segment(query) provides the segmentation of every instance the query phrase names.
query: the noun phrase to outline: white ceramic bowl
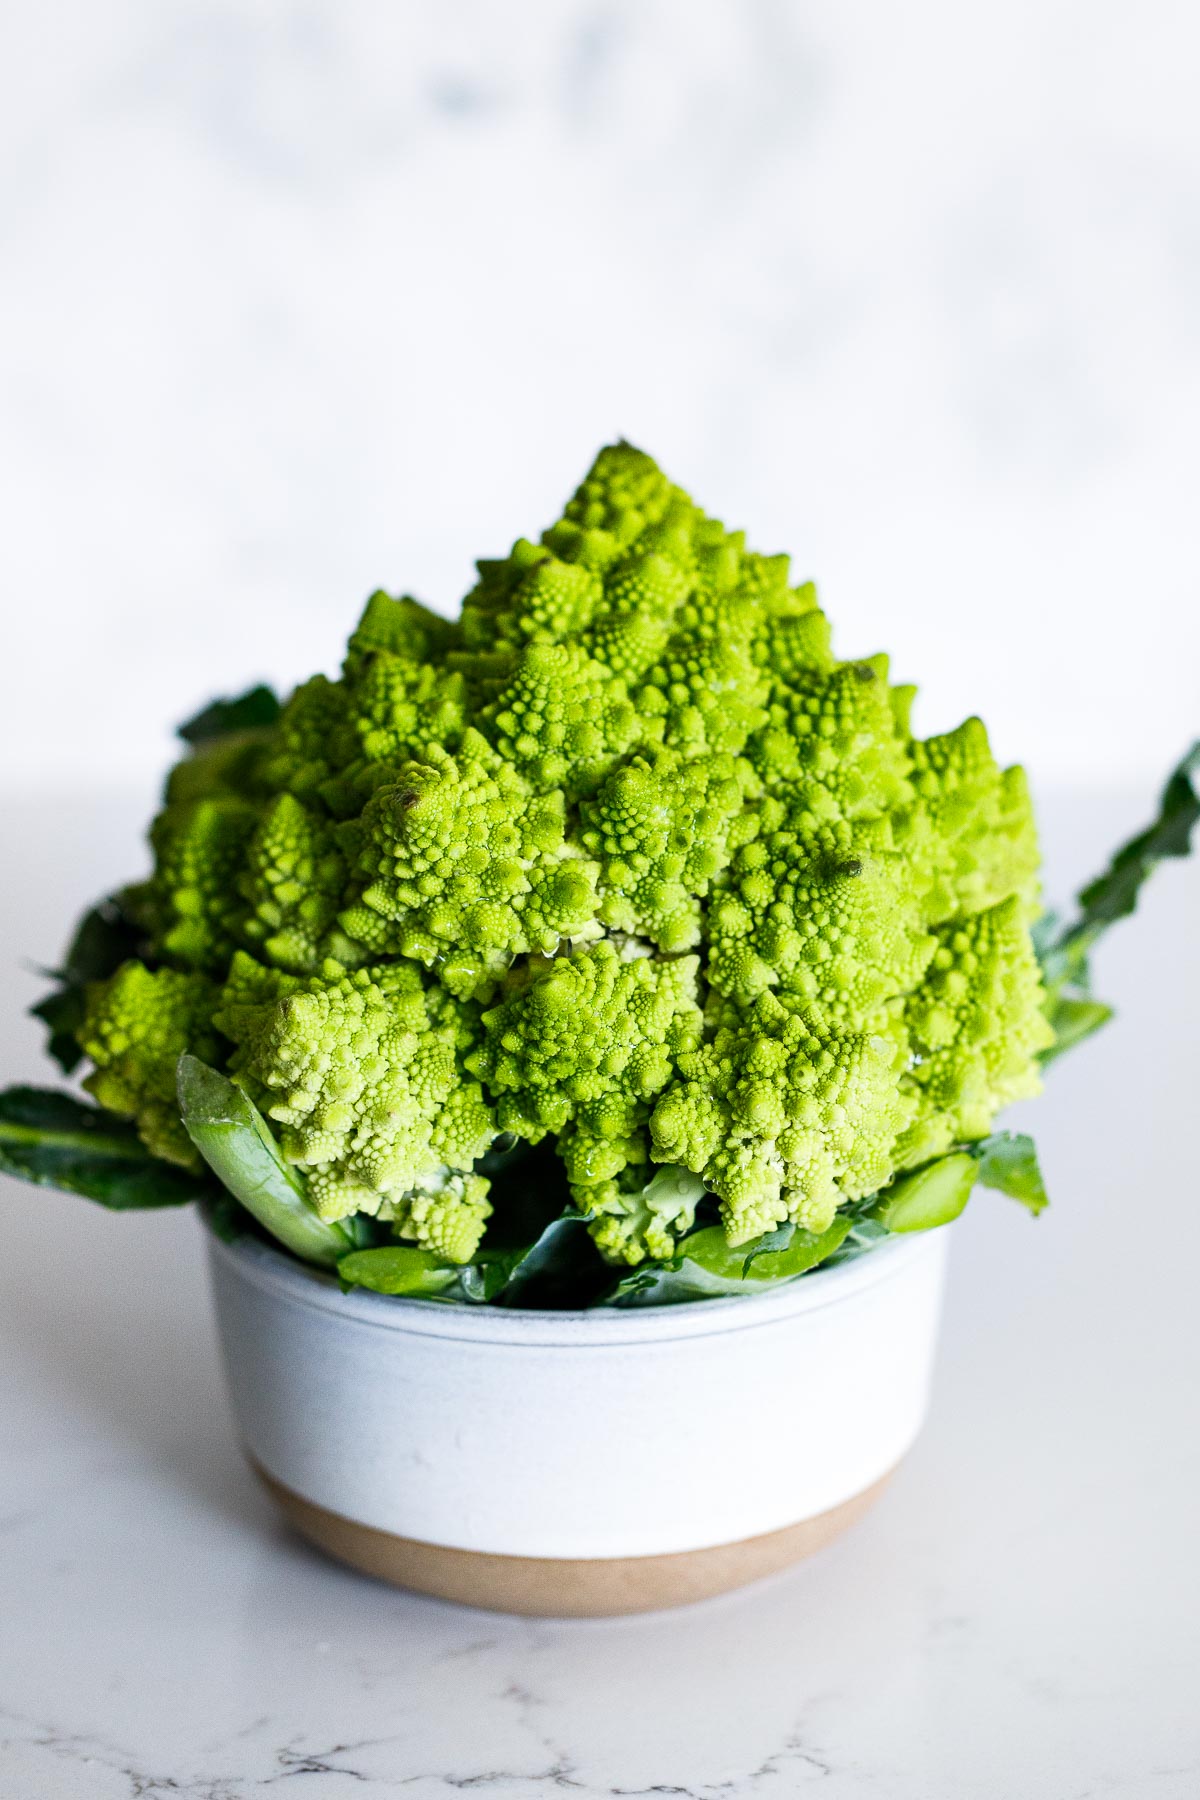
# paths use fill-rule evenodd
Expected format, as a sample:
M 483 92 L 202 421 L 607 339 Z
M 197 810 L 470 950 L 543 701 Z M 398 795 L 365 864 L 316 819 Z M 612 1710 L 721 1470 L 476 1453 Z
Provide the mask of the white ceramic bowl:
M 505 1610 L 559 1613 L 628 1611 L 669 1604 L 739 1584 L 796 1559 L 858 1516 L 910 1446 L 925 1415 L 943 1283 L 948 1233 L 943 1230 L 889 1241 L 856 1260 L 758 1295 L 663 1307 L 581 1312 L 530 1312 L 342 1292 L 337 1282 L 250 1238 L 209 1244 L 217 1315 L 233 1408 L 248 1457 L 299 1528 L 341 1558 L 411 1587 Z

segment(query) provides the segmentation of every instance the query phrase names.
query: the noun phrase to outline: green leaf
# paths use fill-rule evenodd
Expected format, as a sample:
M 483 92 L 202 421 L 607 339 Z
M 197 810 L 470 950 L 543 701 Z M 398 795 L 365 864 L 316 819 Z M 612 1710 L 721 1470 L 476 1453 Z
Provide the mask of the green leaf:
M 73 1074 L 83 1059 L 83 1053 L 77 1040 L 77 1033 L 84 1020 L 84 997 L 82 988 L 65 984 L 28 1009 L 31 1015 L 40 1019 L 49 1030 L 45 1050 L 67 1076 Z
M 152 1157 L 130 1126 L 101 1109 L 65 1093 L 21 1086 L 0 1093 L 0 1170 L 16 1178 L 90 1198 L 112 1210 L 139 1210 L 180 1205 L 213 1195 L 212 1181 Z
M 678 1255 L 668 1263 L 642 1266 L 621 1279 L 607 1303 L 622 1306 L 659 1305 L 761 1291 L 765 1286 L 794 1279 L 832 1258 L 850 1232 L 853 1220 L 842 1214 L 820 1235 L 793 1226 L 786 1248 L 768 1249 L 729 1246 L 721 1226 L 707 1226 L 683 1239 Z M 775 1239 L 776 1231 L 764 1236 Z
M 1156 818 L 1117 851 L 1107 869 L 1078 893 L 1079 915 L 1065 927 L 1055 915 L 1048 915 L 1034 927 L 1034 940 L 1047 992 L 1046 1013 L 1056 1033 L 1055 1043 L 1042 1054 L 1046 1063 L 1092 1034 L 1112 1017 L 1111 1009 L 1090 998 L 1090 951 L 1111 924 L 1134 913 L 1143 884 L 1163 859 L 1189 855 L 1192 831 L 1200 818 L 1200 739 L 1173 770 L 1163 789 Z
M 518 1257 L 494 1299 L 502 1307 L 547 1310 L 577 1310 L 591 1306 L 612 1283 L 613 1273 L 594 1245 L 584 1217 L 572 1210 L 547 1225 L 535 1242 Z
M 288 1165 L 260 1113 L 247 1096 L 226 1077 L 185 1052 L 178 1064 L 178 1094 L 182 1119 L 189 1136 L 219 1180 L 271 1235 L 305 1261 L 332 1268 L 356 1246 L 355 1235 L 345 1224 L 324 1222 L 310 1203 L 297 1172 Z
M 366 1248 L 343 1261 L 338 1268 L 344 1280 L 392 1294 L 419 1294 L 425 1297 L 474 1305 L 491 1303 L 504 1289 L 529 1249 L 481 1249 L 469 1265 L 450 1264 L 413 1245 L 393 1244 Z M 427 1258 L 425 1263 L 413 1262 L 413 1257 Z M 378 1260 L 359 1262 L 360 1256 Z M 365 1269 L 368 1279 L 356 1273 Z
M 853 1217 L 850 1229 L 842 1243 L 826 1265 L 832 1267 L 856 1258 L 875 1248 L 892 1235 L 884 1225 L 869 1216 Z
M 965 1208 L 979 1173 L 979 1166 L 970 1154 L 959 1152 L 944 1157 L 913 1173 L 901 1176 L 882 1192 L 867 1216 L 892 1233 L 918 1232 L 940 1227 L 956 1219 Z
M 1114 1016 L 1113 1008 L 1105 1003 L 1082 995 L 1059 994 L 1052 999 L 1047 1010 L 1047 1015 L 1055 1032 L 1055 1042 L 1041 1053 L 1040 1060 L 1043 1065 L 1047 1065 L 1060 1055 L 1093 1034 Z
M 506 1285 L 513 1270 L 521 1258 L 522 1252 L 480 1250 L 472 1263 L 455 1269 L 456 1278 L 441 1297 L 470 1304 L 484 1304 L 493 1301 Z
M 271 687 L 259 684 L 237 697 L 215 699 L 195 715 L 177 728 L 177 735 L 194 747 L 213 739 L 234 733 L 270 726 L 278 717 L 282 707 Z
M 1112 923 L 1134 912 L 1142 884 L 1160 861 L 1170 857 L 1186 857 L 1191 850 L 1191 833 L 1200 817 L 1200 740 L 1196 741 L 1170 775 L 1161 795 L 1158 815 L 1146 829 L 1128 841 L 1118 850 L 1108 869 L 1084 888 L 1078 897 L 1082 918 L 1072 929 L 1075 934 L 1086 931 L 1094 936 Z
M 213 1199 L 205 1203 L 204 1211 L 209 1228 L 223 1243 L 232 1244 L 246 1234 L 249 1218 L 244 1208 L 226 1190 L 217 1190 Z
M 748 1276 L 753 1265 L 761 1256 L 771 1254 L 788 1248 L 794 1238 L 797 1227 L 790 1221 L 786 1221 L 773 1230 L 765 1233 L 758 1239 L 754 1241 L 744 1255 L 741 1272 L 743 1277 Z
M 681 1247 L 682 1260 L 718 1279 L 753 1284 L 791 1278 L 816 1266 L 838 1246 L 849 1229 L 849 1220 L 838 1216 L 823 1233 L 814 1233 L 794 1225 L 786 1232 L 779 1228 L 765 1235 L 748 1251 L 746 1246 L 730 1247 L 721 1226 L 707 1227 L 683 1240 Z
M 977 1164 L 979 1182 L 1022 1202 L 1035 1217 L 1045 1209 L 1049 1203 L 1033 1140 L 1028 1135 L 1003 1131 L 992 1135 L 968 1147 Z
M 456 1265 L 449 1264 L 429 1251 L 412 1246 L 393 1245 L 358 1250 L 341 1257 L 337 1265 L 339 1277 L 349 1286 L 360 1286 L 381 1294 L 435 1297 L 454 1284 L 460 1272 Z
M 84 915 L 77 926 L 61 968 L 45 972 L 57 980 L 60 986 L 31 1008 L 31 1014 L 41 1019 L 49 1028 L 48 1052 L 65 1072 L 71 1074 L 83 1058 L 75 1035 L 83 1020 L 86 984 L 111 976 L 122 963 L 137 955 L 141 946 L 141 933 L 128 917 L 118 895 L 99 902 Z

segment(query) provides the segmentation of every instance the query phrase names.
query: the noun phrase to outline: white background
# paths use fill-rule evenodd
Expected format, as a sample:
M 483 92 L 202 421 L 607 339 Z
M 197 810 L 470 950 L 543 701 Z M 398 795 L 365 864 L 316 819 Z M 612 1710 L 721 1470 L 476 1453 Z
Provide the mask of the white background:
M 5 9 L 0 27 L 0 489 L 5 497 L 0 768 L 19 784 L 153 783 L 169 751 L 168 727 L 214 691 L 334 666 L 363 595 L 379 582 L 454 608 L 472 563 L 551 520 L 601 441 L 622 433 L 645 445 L 706 505 L 818 578 L 845 654 L 889 648 L 899 675 L 923 682 L 923 730 L 981 711 L 1004 758 L 1026 760 L 1039 781 L 1152 781 L 1200 722 L 1196 499 L 1200 429 L 1200 137 L 1194 96 L 1200 17 L 1188 0 L 1012 0 L 1001 8 L 928 0 L 442 0 L 435 4 L 45 0 Z

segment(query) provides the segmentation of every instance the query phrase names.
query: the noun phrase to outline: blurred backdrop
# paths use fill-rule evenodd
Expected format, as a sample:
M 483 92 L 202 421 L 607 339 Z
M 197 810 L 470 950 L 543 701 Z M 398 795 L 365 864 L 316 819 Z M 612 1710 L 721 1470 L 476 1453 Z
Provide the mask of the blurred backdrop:
M 1181 750 L 1200 720 L 1196 491 L 1200 434 L 1200 136 L 1194 95 L 1200 16 L 1188 0 L 1012 0 L 1002 7 L 877 0 L 306 0 L 45 0 L 4 10 L 1 33 L 0 483 L 4 489 L 1 764 L 10 784 L 150 784 L 169 753 L 169 726 L 214 692 L 334 667 L 363 595 L 379 583 L 452 610 L 471 580 L 471 562 L 550 522 L 602 440 L 627 435 L 763 550 L 790 549 L 798 575 L 816 575 L 843 654 L 890 649 L 898 675 L 922 683 L 922 731 L 982 712 L 1001 756 L 1026 760 L 1043 783 L 1148 779 Z

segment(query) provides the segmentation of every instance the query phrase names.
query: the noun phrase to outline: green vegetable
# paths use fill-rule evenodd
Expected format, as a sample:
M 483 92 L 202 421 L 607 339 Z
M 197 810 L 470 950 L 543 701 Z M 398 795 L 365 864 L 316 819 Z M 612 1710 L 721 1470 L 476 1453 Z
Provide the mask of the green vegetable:
M 462 1266 L 415 1247 L 394 1245 L 362 1249 L 341 1258 L 337 1273 L 347 1286 L 363 1286 L 379 1293 L 540 1309 L 582 1306 L 612 1284 L 611 1276 L 586 1231 L 586 1222 L 575 1214 L 552 1220 L 531 1244 L 510 1250 L 481 1248 L 472 1263 Z
M 186 1168 L 202 1167 L 185 1117 L 181 1119 L 176 1077 L 178 1060 L 186 1050 L 210 1059 L 218 1054 L 218 1042 L 211 1019 L 213 988 L 204 974 L 163 968 L 152 970 L 136 960 L 124 963 L 108 981 L 89 983 L 77 1039 L 96 1066 L 83 1085 L 110 1113 L 135 1121 L 142 1140 L 155 1155 Z
M 965 1208 L 977 1179 L 982 1179 L 982 1169 L 971 1154 L 960 1152 L 942 1158 L 921 1170 L 900 1178 L 887 1189 L 870 1214 L 891 1233 L 904 1233 L 932 1229 L 953 1221 Z
M 571 1214 L 552 1222 L 514 1264 L 504 1268 L 505 1281 L 494 1293 L 498 1305 L 531 1309 L 571 1310 L 590 1305 L 612 1286 L 612 1270 L 605 1264 L 589 1234 L 586 1220 Z
M 107 1112 L 64 1093 L 19 1086 L 0 1093 L 0 1171 L 24 1180 L 88 1197 L 113 1210 L 136 1210 L 184 1204 L 214 1195 L 211 1182 L 163 1162 L 147 1150 L 133 1130 Z
M 48 1052 L 68 1076 L 77 1068 L 85 1055 L 78 1038 L 85 1017 L 87 984 L 112 976 L 124 961 L 138 954 L 142 936 L 127 914 L 120 896 L 103 900 L 85 914 L 76 929 L 60 969 L 46 972 L 60 985 L 30 1010 L 48 1026 Z
M 1197 740 L 1172 772 L 1163 788 L 1156 819 L 1117 850 L 1108 868 L 1078 894 L 1079 915 L 1066 925 L 1052 912 L 1037 922 L 1034 932 L 1047 998 L 1046 1011 L 1055 1037 L 1041 1054 L 1045 1063 L 1101 1028 L 1112 1016 L 1112 1009 L 1091 996 L 1090 951 L 1111 925 L 1134 912 L 1143 883 L 1163 859 L 1189 855 L 1192 831 L 1200 817 L 1200 744 Z
M 1049 1204 L 1033 1140 L 1027 1135 L 1003 1131 L 969 1146 L 970 1153 L 977 1163 L 978 1180 L 985 1185 L 1018 1200 L 1035 1216 L 1042 1212 Z
M 179 1057 L 178 1078 L 179 1109 L 188 1135 L 219 1181 L 270 1234 L 304 1260 L 332 1268 L 355 1247 L 355 1239 L 347 1227 L 322 1220 L 310 1203 L 299 1179 L 284 1161 L 276 1143 L 251 1100 L 227 1079 L 191 1054 Z
M 392 1245 L 358 1250 L 341 1257 L 337 1265 L 339 1276 L 348 1287 L 361 1286 L 381 1294 L 426 1297 L 441 1294 L 456 1281 L 458 1272 L 454 1265 L 445 1263 L 431 1252 L 408 1246 Z
M 1078 978 L 1079 992 L 1070 992 L 1059 989 L 1048 996 L 1047 1017 L 1054 1033 L 1053 1041 L 1042 1050 L 1040 1057 L 1043 1067 L 1092 1035 L 1114 1017 L 1113 1008 L 1106 1003 L 1088 996 L 1083 989 L 1090 976 L 1081 972 Z
M 682 1240 L 677 1257 L 666 1263 L 648 1266 L 622 1278 L 610 1300 L 620 1306 L 674 1303 L 761 1291 L 763 1285 L 796 1278 L 823 1263 L 835 1253 L 851 1229 L 851 1218 L 839 1217 L 820 1235 L 790 1224 L 780 1229 L 788 1242 L 780 1248 L 762 1248 L 753 1256 L 730 1246 L 721 1226 L 703 1228 Z
M 420 974 L 411 964 L 397 963 L 372 973 L 332 971 L 320 979 L 274 978 L 241 952 L 236 954 L 214 1021 L 236 1047 L 229 1066 L 280 1131 L 282 1153 L 291 1166 L 308 1171 L 307 1192 L 318 1214 L 328 1221 L 381 1214 L 424 1247 L 456 1262 L 470 1261 L 489 1211 L 488 1180 L 471 1167 L 497 1137 L 493 1111 L 458 1056 L 468 1026 L 462 1006 L 438 988 L 424 989 Z
M 272 689 L 261 683 L 236 698 L 213 700 L 194 716 L 178 727 L 178 736 L 190 745 L 197 746 L 232 733 L 262 728 L 274 724 L 280 713 L 280 703 Z
M 377 591 L 352 632 L 338 677 L 314 676 L 281 702 L 264 686 L 196 714 L 150 830 L 151 874 L 87 916 L 41 1014 L 65 1068 L 86 1057 L 85 1087 L 112 1119 L 113 1141 L 176 1183 L 203 1183 L 206 1161 L 233 1197 L 218 1216 L 231 1231 L 246 1212 L 298 1255 L 362 1284 L 476 1303 L 557 1307 L 750 1291 L 862 1251 L 888 1233 L 934 1228 L 960 1212 L 976 1179 L 1043 1206 L 1033 1150 L 994 1129 L 1002 1109 L 1039 1091 L 1043 1064 L 1109 1017 L 1088 989 L 1088 951 L 1163 856 L 1184 854 L 1199 810 L 1200 747 L 1171 776 L 1158 817 L 1081 896 L 1081 917 L 1066 928 L 1039 918 L 1037 835 L 1024 772 L 999 768 L 978 718 L 925 740 L 911 729 L 912 687 L 893 684 L 886 656 L 838 657 L 814 588 L 702 510 L 644 454 L 623 442 L 603 450 L 556 523 L 484 562 L 456 620 Z M 40 1138 L 7 1162 L 32 1172 Z

